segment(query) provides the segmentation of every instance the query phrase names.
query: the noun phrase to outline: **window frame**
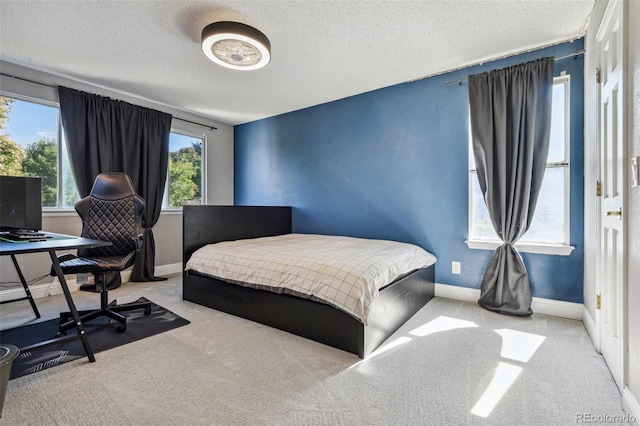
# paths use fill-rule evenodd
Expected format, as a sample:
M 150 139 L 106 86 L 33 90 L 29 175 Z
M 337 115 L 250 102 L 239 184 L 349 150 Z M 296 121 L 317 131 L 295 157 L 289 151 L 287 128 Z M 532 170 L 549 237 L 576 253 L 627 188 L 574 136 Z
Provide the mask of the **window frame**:
M 564 74 L 553 78 L 553 85 L 560 84 L 564 85 L 565 101 L 565 146 L 564 161 L 547 163 L 546 169 L 555 168 L 563 168 L 565 176 L 564 181 L 564 199 L 565 203 L 564 214 L 564 243 L 551 243 L 539 241 L 520 241 L 515 244 L 520 252 L 567 256 L 576 248 L 570 245 L 571 182 L 570 178 L 571 172 L 571 163 L 570 159 L 571 147 L 571 98 L 570 94 L 571 86 L 570 75 Z M 473 232 L 474 228 L 473 223 L 474 216 L 473 189 L 477 172 L 475 168 L 470 166 L 474 163 L 472 141 L 469 118 L 468 169 L 468 239 L 464 241 L 470 249 L 494 250 L 503 243 L 497 238 L 488 239 L 475 237 Z
M 57 112 L 57 127 L 56 131 L 57 145 L 56 180 L 56 207 L 42 206 L 43 213 L 64 212 L 75 212 L 74 206 L 64 207 L 64 197 L 63 178 L 62 173 L 63 167 L 62 163 L 63 159 L 63 148 L 62 144 L 65 143 L 59 102 L 28 96 L 0 90 L 0 96 L 13 99 L 45 106 L 56 108 Z
M 206 133 L 201 133 L 177 128 L 172 126 L 169 133 L 175 133 L 184 136 L 200 139 L 202 140 L 201 159 L 201 181 L 200 185 L 201 199 L 201 205 L 206 205 L 206 195 L 207 169 L 205 160 L 207 157 L 207 143 L 208 139 Z M 169 178 L 170 176 L 168 168 L 170 163 L 167 163 L 167 174 L 165 182 L 165 187 L 163 193 L 163 197 L 161 211 L 168 213 L 182 213 L 182 207 L 169 207 Z

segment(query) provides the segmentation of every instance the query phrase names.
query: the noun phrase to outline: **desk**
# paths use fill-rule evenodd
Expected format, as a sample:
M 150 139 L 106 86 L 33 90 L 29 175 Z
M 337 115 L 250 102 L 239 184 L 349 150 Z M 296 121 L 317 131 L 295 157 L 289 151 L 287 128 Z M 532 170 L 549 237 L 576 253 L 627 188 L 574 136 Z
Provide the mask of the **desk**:
M 56 342 L 80 338 L 90 362 L 94 362 L 95 358 L 69 290 L 63 273 L 56 255 L 56 251 L 83 248 L 92 248 L 111 245 L 111 242 L 97 240 L 60 234 L 46 232 L 46 235 L 52 237 L 46 241 L 28 242 L 10 242 L 0 240 L 0 256 L 11 256 L 21 281 L 27 292 L 27 297 L 31 303 L 35 313 L 38 318 L 40 317 L 23 275 L 16 259 L 15 255 L 44 252 L 48 252 L 51 258 L 52 264 L 58 278 L 70 311 L 74 319 L 78 333 L 77 335 L 64 336 L 58 337 L 26 347 L 20 348 L 21 352 L 28 351 L 40 347 L 52 344 Z M 13 300 L 24 300 L 26 298 Z

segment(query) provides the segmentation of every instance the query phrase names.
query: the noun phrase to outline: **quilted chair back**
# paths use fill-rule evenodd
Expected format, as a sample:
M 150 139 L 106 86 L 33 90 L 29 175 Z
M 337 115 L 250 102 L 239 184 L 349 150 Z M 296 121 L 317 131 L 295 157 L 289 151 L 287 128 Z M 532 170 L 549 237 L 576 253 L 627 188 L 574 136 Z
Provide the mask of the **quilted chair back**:
M 83 222 L 83 237 L 113 242 L 111 246 L 89 249 L 78 254 L 87 257 L 124 256 L 136 250 L 142 230 L 142 217 L 144 206 L 144 201 L 136 193 L 130 178 L 124 173 L 113 173 L 102 173 L 96 178 L 90 195 L 77 202 L 75 207 Z

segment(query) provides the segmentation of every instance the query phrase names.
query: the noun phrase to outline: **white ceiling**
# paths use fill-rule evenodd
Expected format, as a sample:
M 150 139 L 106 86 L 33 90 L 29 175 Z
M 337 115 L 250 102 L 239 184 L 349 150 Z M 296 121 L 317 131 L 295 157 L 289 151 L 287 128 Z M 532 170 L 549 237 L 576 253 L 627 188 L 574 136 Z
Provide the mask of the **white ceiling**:
M 323 103 L 495 58 L 573 39 L 583 35 L 595 0 L 440 0 L 406 1 L 284 1 L 280 0 L 160 1 L 50 1 L 0 0 L 0 59 L 130 94 L 234 125 Z M 223 20 L 239 21 L 256 27 L 269 37 L 272 47 L 272 61 L 267 67 L 256 71 L 232 71 L 210 62 L 200 50 L 200 32 L 207 24 Z

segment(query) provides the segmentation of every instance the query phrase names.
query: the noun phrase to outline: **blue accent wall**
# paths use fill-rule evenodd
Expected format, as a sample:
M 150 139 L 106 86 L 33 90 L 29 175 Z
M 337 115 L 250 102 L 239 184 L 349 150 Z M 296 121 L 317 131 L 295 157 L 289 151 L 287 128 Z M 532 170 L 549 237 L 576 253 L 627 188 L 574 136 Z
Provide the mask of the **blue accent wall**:
M 485 270 L 493 251 L 469 249 L 464 241 L 468 238 L 468 86 L 444 82 L 546 56 L 559 57 L 583 49 L 583 39 L 441 75 L 401 84 L 234 127 L 235 204 L 240 205 L 293 205 L 293 232 L 329 234 L 388 239 L 414 243 L 437 255 L 436 282 L 479 289 Z M 529 272 L 532 295 L 536 297 L 583 303 L 583 56 L 579 55 L 555 62 L 555 75 L 565 70 L 571 77 L 571 243 L 576 248 L 569 257 L 523 253 L 522 257 Z M 462 262 L 462 275 L 451 274 L 451 261 Z

